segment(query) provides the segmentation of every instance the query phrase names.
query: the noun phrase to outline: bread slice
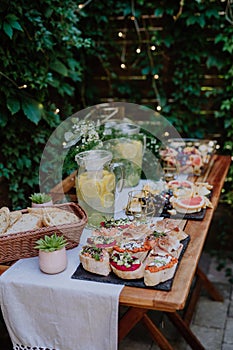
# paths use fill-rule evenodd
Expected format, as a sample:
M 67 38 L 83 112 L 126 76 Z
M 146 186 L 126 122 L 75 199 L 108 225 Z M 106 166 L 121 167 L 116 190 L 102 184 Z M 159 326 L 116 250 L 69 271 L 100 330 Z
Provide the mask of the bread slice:
M 24 232 L 34 230 L 39 228 L 42 227 L 42 219 L 37 216 L 33 215 L 29 213 L 25 213 L 27 214 L 23 214 L 20 219 L 15 222 L 9 229 L 7 229 L 6 233 L 9 234 L 20 232 Z
M 10 211 L 9 218 L 9 225 L 8 229 L 9 228 L 20 219 L 21 219 L 22 215 L 23 215 L 21 211 L 12 211 L 11 213 Z
M 162 256 L 151 253 L 147 260 L 145 269 L 144 274 L 144 282 L 146 286 L 155 286 L 170 279 L 174 276 L 178 262 L 177 258 L 173 257 L 169 254 L 165 255 L 167 256 Z
M 67 224 L 77 223 L 81 220 L 78 216 L 73 213 L 63 210 L 59 209 L 61 210 L 57 210 L 48 212 L 44 212 L 42 218 L 43 225 L 47 227 L 52 226 L 57 226 Z
M 52 213 L 56 212 L 60 212 L 62 209 L 52 206 L 50 207 L 33 207 L 35 208 L 29 207 L 27 209 L 28 213 L 35 215 L 41 216 L 45 213 L 49 213 L 48 214 L 52 212 Z
M 0 210 L 0 234 L 4 234 L 6 231 L 9 225 L 9 218 L 10 212 L 9 208 L 6 207 L 2 207 Z
M 100 275 L 104 276 L 108 276 L 111 271 L 109 260 L 109 256 L 108 252 L 104 249 L 95 247 L 92 247 L 87 245 L 82 247 L 82 249 L 79 255 L 80 261 L 84 269 L 89 272 Z
M 127 252 L 121 253 L 120 253 L 116 251 L 112 253 L 110 261 L 111 268 L 115 275 L 122 279 L 129 280 L 138 279 L 143 278 L 144 272 L 144 267 L 145 269 L 144 263 L 139 260 L 141 259 L 139 259 Z

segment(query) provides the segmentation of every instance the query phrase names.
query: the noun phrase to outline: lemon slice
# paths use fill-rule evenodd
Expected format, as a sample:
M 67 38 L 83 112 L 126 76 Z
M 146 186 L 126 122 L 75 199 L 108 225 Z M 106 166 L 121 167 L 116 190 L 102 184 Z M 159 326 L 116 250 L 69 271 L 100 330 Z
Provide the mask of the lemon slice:
M 101 201 L 101 203 L 104 208 L 111 208 L 109 207 L 113 206 L 114 202 L 114 197 L 113 193 L 106 193 L 102 196 Z
M 81 193 L 83 197 L 94 198 L 99 197 L 100 191 L 101 193 L 101 188 L 99 182 L 95 180 L 91 179 L 84 179 L 86 180 L 80 178 L 79 184 L 80 190 Z
M 115 188 L 115 175 L 110 173 L 109 173 L 104 176 L 102 182 L 101 180 L 102 193 L 107 192 L 113 192 Z

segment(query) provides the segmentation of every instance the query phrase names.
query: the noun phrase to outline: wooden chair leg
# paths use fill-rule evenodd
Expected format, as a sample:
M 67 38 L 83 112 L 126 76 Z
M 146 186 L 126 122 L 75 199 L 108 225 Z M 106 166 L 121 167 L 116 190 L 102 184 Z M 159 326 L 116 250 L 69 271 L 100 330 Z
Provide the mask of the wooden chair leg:
M 173 313 L 166 312 L 167 317 L 170 319 L 174 326 L 176 326 L 176 327 L 193 350 L 205 350 L 204 346 L 201 343 L 198 339 L 193 333 L 189 327 L 179 315 L 179 314 L 175 312 Z

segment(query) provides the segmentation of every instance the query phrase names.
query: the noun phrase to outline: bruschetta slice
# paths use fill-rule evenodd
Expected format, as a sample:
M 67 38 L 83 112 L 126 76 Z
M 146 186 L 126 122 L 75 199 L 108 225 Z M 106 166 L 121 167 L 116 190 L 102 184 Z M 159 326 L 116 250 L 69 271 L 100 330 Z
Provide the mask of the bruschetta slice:
M 83 246 L 79 256 L 80 257 L 80 261 L 82 265 L 85 270 L 95 274 L 106 276 L 108 276 L 111 271 L 109 260 L 109 255 L 107 251 L 105 249 L 92 246 L 84 245 L 86 246 Z
M 155 286 L 170 279 L 174 276 L 178 262 L 178 259 L 169 254 L 161 255 L 151 252 L 151 253 L 146 262 L 146 264 L 144 274 L 144 282 L 146 286 Z
M 113 272 L 119 277 L 122 279 L 130 280 L 143 278 L 144 272 L 144 264 L 136 257 L 127 252 L 122 252 L 114 251 L 111 256 L 110 260 L 110 264 Z

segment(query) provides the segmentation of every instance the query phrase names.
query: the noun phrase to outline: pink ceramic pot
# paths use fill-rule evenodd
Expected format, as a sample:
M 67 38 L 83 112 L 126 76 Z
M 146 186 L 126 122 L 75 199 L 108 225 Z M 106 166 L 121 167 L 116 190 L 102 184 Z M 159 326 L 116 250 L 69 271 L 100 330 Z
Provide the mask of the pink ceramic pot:
M 65 270 L 67 266 L 67 258 L 66 249 L 64 246 L 62 249 L 51 252 L 47 252 L 40 250 L 39 251 L 39 266 L 41 270 L 42 271 L 48 274 L 56 274 Z
M 33 203 L 32 201 L 31 206 L 33 208 L 38 208 L 52 206 L 53 204 L 52 200 L 51 201 L 44 203 L 39 204 L 37 203 Z

